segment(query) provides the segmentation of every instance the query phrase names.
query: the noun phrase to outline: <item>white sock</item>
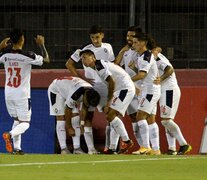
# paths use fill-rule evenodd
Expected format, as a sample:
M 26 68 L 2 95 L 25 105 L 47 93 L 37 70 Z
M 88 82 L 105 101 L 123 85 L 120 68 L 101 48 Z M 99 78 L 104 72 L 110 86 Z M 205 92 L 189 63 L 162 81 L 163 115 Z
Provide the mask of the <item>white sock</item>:
M 151 143 L 153 151 L 154 150 L 158 150 L 160 149 L 159 132 L 159 128 L 156 122 L 152 123 L 154 124 L 147 125 L 149 126 L 149 139 Z
M 132 127 L 133 129 L 134 135 L 140 147 L 141 147 L 143 143 L 141 137 L 137 122 L 133 122 L 135 123 L 132 123 Z
M 66 140 L 66 136 L 65 121 L 63 120 L 59 120 L 58 122 L 57 120 L 56 128 L 56 132 L 59 144 L 61 149 L 63 149 L 67 148 Z
M 121 136 L 123 142 L 124 141 L 128 141 L 129 139 L 128 134 L 123 123 L 119 117 L 118 119 L 117 115 L 110 123 L 116 132 Z
M 108 124 L 105 129 L 105 148 L 109 148 L 110 144 L 110 134 L 111 128 Z
M 14 138 L 14 137 L 22 134 L 29 128 L 30 124 L 27 122 L 23 122 L 19 123 L 19 124 L 14 127 L 16 128 L 13 128 L 10 132 L 12 138 Z
M 168 144 L 168 149 L 171 150 L 176 151 L 176 141 L 175 137 L 173 137 L 167 129 L 166 127 L 165 130 L 165 131 Z
M 75 136 L 72 136 L 73 144 L 74 149 L 80 148 L 80 133 L 81 135 L 80 128 L 80 117 L 78 116 L 73 117 L 72 120 L 71 118 L 72 126 L 75 130 Z
M 150 148 L 149 137 L 149 127 L 147 121 L 148 120 L 141 120 L 137 122 L 139 129 L 140 133 L 143 143 L 143 147 L 148 148 Z
M 19 150 L 21 150 L 21 135 L 16 135 L 18 136 L 14 136 L 13 139 L 13 143 L 14 149 Z M 12 128 L 13 130 L 19 123 L 19 121 L 14 121 Z
M 87 145 L 88 149 L 88 151 L 94 150 L 95 149 L 94 145 L 93 136 L 93 132 L 92 127 L 84 127 L 84 135 L 85 141 Z
M 171 134 L 177 139 L 180 146 L 186 145 L 187 143 L 183 136 L 179 127 L 173 120 L 163 120 L 165 121 L 161 121 L 162 125 L 166 128 L 167 128 L 167 129 L 170 133 Z
M 110 144 L 109 149 L 116 150 L 118 145 L 120 135 L 117 133 L 113 127 L 111 127 L 110 140 L 111 143 Z

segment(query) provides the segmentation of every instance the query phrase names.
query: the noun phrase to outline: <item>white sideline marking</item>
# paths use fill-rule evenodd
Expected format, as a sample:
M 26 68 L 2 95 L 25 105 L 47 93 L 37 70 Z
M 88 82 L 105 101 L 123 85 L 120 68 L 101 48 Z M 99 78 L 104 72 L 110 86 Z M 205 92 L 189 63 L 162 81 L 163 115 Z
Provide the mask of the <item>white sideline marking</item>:
M 47 165 L 70 164 L 87 164 L 104 163 L 112 163 L 125 162 L 129 162 L 148 161 L 155 161 L 172 160 L 178 160 L 195 159 L 207 159 L 207 157 L 191 157 L 187 156 L 189 157 L 170 158 L 156 158 L 140 159 L 134 159 L 118 160 L 111 160 L 89 161 L 75 161 L 69 162 L 71 161 L 63 162 L 40 162 L 28 163 L 24 163 L 8 164 L 0 164 L 0 167 L 8 167 L 21 166 L 25 166 L 42 165 Z

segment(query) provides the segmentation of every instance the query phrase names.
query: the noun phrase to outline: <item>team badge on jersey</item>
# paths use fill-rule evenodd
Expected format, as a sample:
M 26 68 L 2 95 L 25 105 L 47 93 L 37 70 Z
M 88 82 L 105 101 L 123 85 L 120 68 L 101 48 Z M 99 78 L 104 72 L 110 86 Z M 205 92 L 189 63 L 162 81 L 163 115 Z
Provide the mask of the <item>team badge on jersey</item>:
M 104 52 L 107 53 L 108 52 L 106 48 L 104 48 Z
M 55 113 L 58 113 L 58 110 L 59 109 L 55 108 Z

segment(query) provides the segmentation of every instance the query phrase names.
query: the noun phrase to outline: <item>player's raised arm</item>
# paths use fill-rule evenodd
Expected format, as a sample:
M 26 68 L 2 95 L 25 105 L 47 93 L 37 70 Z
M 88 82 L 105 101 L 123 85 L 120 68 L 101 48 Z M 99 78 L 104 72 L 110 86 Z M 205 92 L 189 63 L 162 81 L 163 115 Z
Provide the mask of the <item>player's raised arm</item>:
M 10 39 L 11 38 L 7 38 L 3 39 L 0 43 L 0 51 L 8 46 L 8 42 Z
M 47 63 L 51 62 L 50 61 L 50 59 L 44 43 L 45 42 L 44 37 L 45 36 L 39 35 L 38 34 L 36 38 L 34 38 L 36 42 L 36 44 L 40 47 L 41 53 L 43 57 L 43 61 Z

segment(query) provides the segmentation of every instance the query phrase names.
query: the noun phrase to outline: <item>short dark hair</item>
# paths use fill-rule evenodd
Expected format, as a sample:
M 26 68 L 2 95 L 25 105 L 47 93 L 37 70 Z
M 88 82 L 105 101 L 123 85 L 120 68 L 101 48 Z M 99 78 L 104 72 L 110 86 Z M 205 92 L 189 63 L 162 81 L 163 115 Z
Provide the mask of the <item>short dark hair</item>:
M 138 33 L 143 31 L 142 30 L 140 27 L 136 26 L 132 26 L 128 27 L 127 31 L 134 31 Z
M 157 47 L 155 39 L 151 37 L 151 35 L 141 32 L 140 33 L 136 33 L 136 34 L 137 35 L 133 36 L 139 40 L 148 42 L 147 43 L 147 47 L 150 51 L 151 50 L 156 47 Z
M 91 26 L 91 27 L 89 31 L 89 34 L 95 34 L 100 33 L 104 33 L 102 26 L 98 25 L 95 25 Z
M 9 33 L 10 41 L 11 39 L 12 43 L 16 44 L 19 40 L 22 35 L 24 35 L 24 32 L 22 30 L 15 28 Z
M 89 105 L 95 107 L 99 104 L 100 100 L 100 96 L 99 93 L 92 88 L 88 89 L 86 89 L 85 96 L 86 94 L 86 99 Z
M 80 56 L 85 53 L 90 55 L 94 55 L 95 56 L 94 52 L 92 50 L 86 49 L 81 51 L 80 50 L 79 56 Z

